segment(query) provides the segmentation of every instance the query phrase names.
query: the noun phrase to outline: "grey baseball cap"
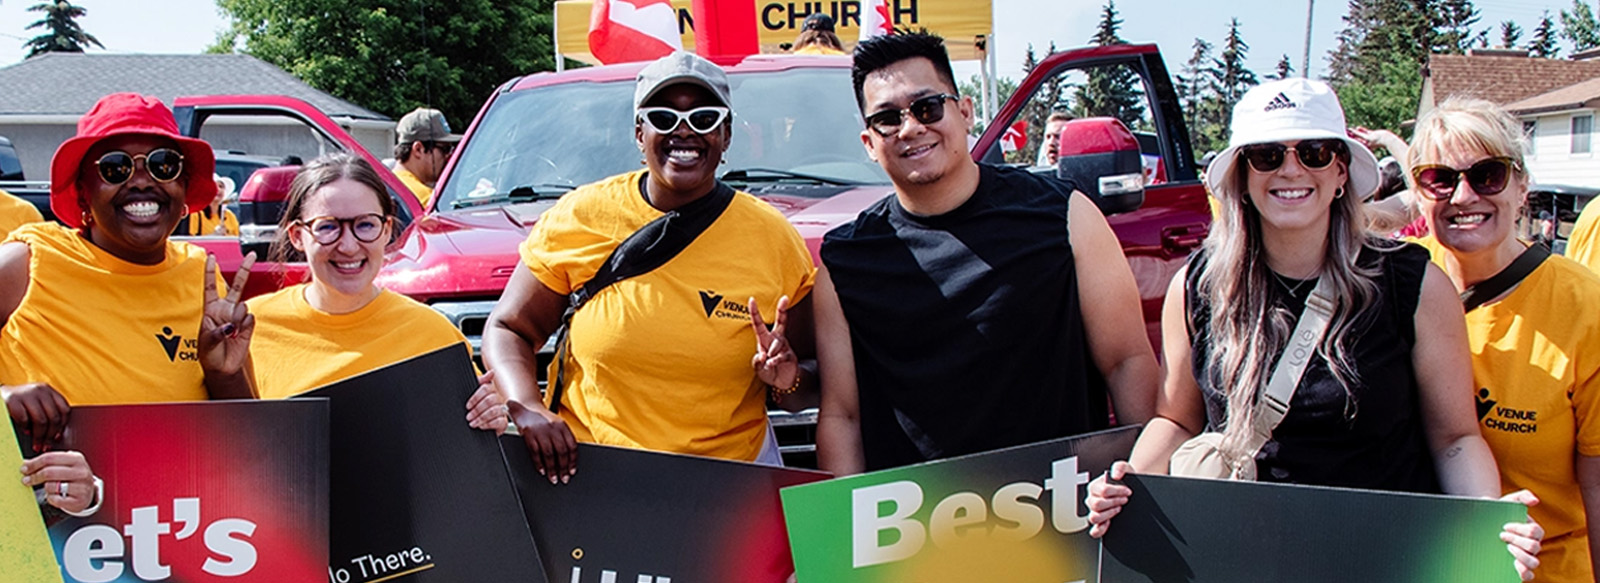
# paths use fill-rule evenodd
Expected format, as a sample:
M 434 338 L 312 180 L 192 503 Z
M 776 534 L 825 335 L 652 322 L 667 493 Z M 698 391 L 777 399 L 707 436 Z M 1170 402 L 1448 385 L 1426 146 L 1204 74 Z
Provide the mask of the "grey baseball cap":
M 422 142 L 458 142 L 462 139 L 461 135 L 452 133 L 444 116 L 438 109 L 419 108 L 402 117 L 397 126 L 399 143 Z
M 731 107 L 730 90 L 726 74 L 721 67 L 704 58 L 689 52 L 677 51 L 648 65 L 638 73 L 633 109 L 637 110 L 664 88 L 680 83 L 694 84 L 705 88 L 725 107 Z

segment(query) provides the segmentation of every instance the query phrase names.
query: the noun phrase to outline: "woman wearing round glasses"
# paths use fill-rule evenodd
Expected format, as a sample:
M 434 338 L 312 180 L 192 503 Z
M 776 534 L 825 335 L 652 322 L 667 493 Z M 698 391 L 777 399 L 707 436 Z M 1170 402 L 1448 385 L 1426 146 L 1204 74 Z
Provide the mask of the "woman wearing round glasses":
M 285 398 L 467 340 L 446 318 L 422 304 L 374 285 L 395 225 L 395 204 L 377 173 L 364 159 L 346 154 L 333 154 L 316 159 L 302 168 L 292 182 L 273 255 L 277 261 L 287 261 L 292 251 L 304 256 L 311 280 L 247 301 L 258 323 L 250 351 L 261 398 Z M 503 402 L 485 381 L 468 405 L 471 426 L 498 430 L 506 427 Z
M 1145 427 L 1129 461 L 1114 464 L 1111 479 L 1131 471 L 1161 474 L 1182 469 L 1174 453 L 1204 431 L 1218 432 L 1214 456 L 1236 477 L 1263 481 L 1488 497 L 1499 497 L 1494 458 L 1473 424 L 1465 335 L 1454 290 L 1421 248 L 1374 239 L 1365 232 L 1361 201 L 1379 186 L 1377 161 L 1365 147 L 1346 136 L 1343 111 L 1331 88 L 1321 82 L 1294 79 L 1263 84 L 1249 91 L 1234 108 L 1231 143 L 1209 167 L 1206 181 L 1223 208 L 1204 246 L 1170 285 L 1163 316 L 1164 348 L 1169 368 L 1155 416 Z M 1287 368 L 1287 413 L 1277 422 L 1266 421 L 1265 439 L 1253 437 L 1257 422 L 1276 416 L 1260 404 L 1273 392 L 1286 348 L 1305 330 L 1313 330 L 1304 369 Z M 1132 490 L 1101 478 L 1090 487 L 1091 534 L 1102 535 Z M 1519 569 L 1525 573 L 1537 551 L 1537 524 L 1508 526 Z
M 646 168 L 580 187 L 543 214 L 521 249 L 522 260 L 483 333 L 485 362 L 509 397 L 513 417 L 541 472 L 553 482 L 565 481 L 576 471 L 575 444 L 580 441 L 749 461 L 780 462 L 767 425 L 765 403 L 769 393 L 778 398 L 798 390 L 804 381 L 795 354 L 784 338 L 787 304 L 808 294 L 814 275 L 810 256 L 798 235 L 772 206 L 720 183 L 716 172 L 732 136 L 728 79 L 719 67 L 693 54 L 679 52 L 652 63 L 639 73 L 635 95 L 635 134 Z M 603 287 L 571 315 L 566 354 L 551 365 L 549 399 L 542 399 L 536 380 L 535 352 L 561 325 L 570 295 L 584 288 L 623 241 L 658 218 L 677 229 L 683 221 L 705 225 L 693 238 L 664 264 Z M 768 331 L 759 314 L 776 314 L 776 328 Z
M 1526 244 L 1516 237 L 1516 222 L 1526 201 L 1530 179 L 1523 160 L 1521 123 L 1498 107 L 1482 100 L 1448 100 L 1418 120 L 1408 160 L 1416 187 L 1419 210 L 1430 226 L 1431 236 L 1421 241 L 1464 298 L 1480 429 L 1496 457 L 1503 491 L 1528 489 L 1541 500 L 1529 512 L 1547 530 L 1536 573 L 1541 581 L 1593 581 L 1596 537 L 1586 511 L 1600 512 L 1600 335 L 1600 280 L 1580 264 Z

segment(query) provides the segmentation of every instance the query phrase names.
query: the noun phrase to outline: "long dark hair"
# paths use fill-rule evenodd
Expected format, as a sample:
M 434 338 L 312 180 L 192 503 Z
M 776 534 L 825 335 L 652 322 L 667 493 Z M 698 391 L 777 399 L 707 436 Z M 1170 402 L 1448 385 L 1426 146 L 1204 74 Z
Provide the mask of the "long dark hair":
M 387 195 L 387 188 L 373 167 L 363 158 L 345 153 L 335 153 L 319 157 L 302 167 L 291 183 L 285 209 L 278 225 L 278 235 L 269 252 L 269 257 L 272 261 L 282 263 L 288 261 L 294 251 L 289 239 L 290 226 L 303 218 L 304 207 L 309 196 L 322 187 L 342 179 L 350 179 L 371 189 L 377 197 L 383 216 L 392 223 L 396 214 L 395 201 Z

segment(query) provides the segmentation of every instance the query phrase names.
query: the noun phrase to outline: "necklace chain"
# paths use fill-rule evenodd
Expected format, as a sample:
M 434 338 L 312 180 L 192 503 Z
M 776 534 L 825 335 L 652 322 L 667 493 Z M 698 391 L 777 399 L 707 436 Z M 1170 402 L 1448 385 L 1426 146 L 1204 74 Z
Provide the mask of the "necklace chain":
M 1289 284 L 1289 279 L 1282 276 L 1273 270 L 1269 269 L 1269 273 L 1278 281 L 1278 283 L 1286 289 L 1292 297 L 1299 298 L 1301 289 L 1316 280 L 1316 278 L 1305 280 L 1300 280 L 1294 284 Z

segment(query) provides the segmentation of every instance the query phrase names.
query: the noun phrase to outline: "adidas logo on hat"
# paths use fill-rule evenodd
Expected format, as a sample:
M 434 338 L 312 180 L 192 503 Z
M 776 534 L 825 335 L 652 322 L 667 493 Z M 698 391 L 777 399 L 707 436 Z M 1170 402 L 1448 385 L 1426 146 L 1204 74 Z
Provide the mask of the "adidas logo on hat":
M 1283 109 L 1291 109 L 1297 107 L 1284 93 L 1280 92 L 1266 106 L 1263 111 L 1268 112 Z

